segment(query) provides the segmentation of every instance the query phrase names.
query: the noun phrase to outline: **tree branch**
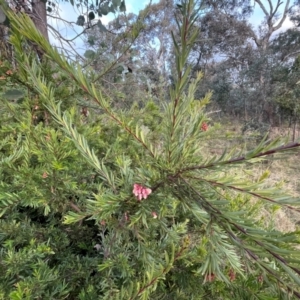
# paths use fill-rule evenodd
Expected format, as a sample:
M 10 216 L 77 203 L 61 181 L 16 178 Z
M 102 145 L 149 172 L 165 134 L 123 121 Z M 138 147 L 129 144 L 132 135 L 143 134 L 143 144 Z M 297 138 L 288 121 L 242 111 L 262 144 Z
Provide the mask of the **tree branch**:
M 251 159 L 267 156 L 280 152 L 290 150 L 295 148 L 300 147 L 300 143 L 290 143 L 285 145 L 263 152 L 261 152 L 257 154 L 252 157 L 247 158 L 246 156 L 236 157 L 238 158 L 233 158 L 227 161 L 211 163 L 206 165 L 194 166 L 188 167 L 181 170 L 176 174 L 180 174 L 189 171 L 204 169 L 206 169 L 214 167 L 221 165 L 229 165 L 237 163 L 241 163 Z
M 261 45 L 261 43 L 254 31 L 249 25 L 250 35 L 254 41 L 257 47 L 259 48 Z
M 268 17 L 269 19 L 270 15 L 263 4 L 262 4 L 261 0 L 255 0 L 255 2 L 257 2 L 263 11 L 267 18 Z
M 289 6 L 290 0 L 287 0 L 286 5 L 284 10 L 283 15 L 279 23 L 274 27 L 272 27 L 273 31 L 273 32 L 279 29 L 279 27 L 280 29 L 287 16 L 287 14 Z M 277 9 L 282 2 L 280 3 L 279 4 L 276 9 L 277 11 Z
M 269 197 L 263 196 L 257 193 L 241 188 L 237 187 L 233 185 L 227 185 L 214 180 L 206 180 L 208 179 L 192 176 L 187 176 L 187 178 L 190 178 L 195 180 L 199 180 L 207 183 L 207 184 L 219 187 L 226 189 L 230 189 L 238 191 L 255 197 L 260 199 L 265 200 L 275 205 L 276 204 L 286 208 L 293 211 L 300 213 L 300 209 L 297 208 L 293 206 L 287 204 L 283 204 Z
M 53 15 L 51 14 L 47 14 L 47 18 L 48 17 L 52 19 L 56 19 L 63 22 L 64 23 L 71 25 L 76 25 L 76 22 L 68 21 L 58 16 Z
M 275 10 L 273 14 L 274 15 L 275 15 L 280 6 L 283 2 L 280 2 L 280 0 L 277 0 L 277 2 Z
M 272 2 L 273 1 L 269 0 L 268 1 L 270 8 L 270 15 L 273 16 L 273 7 Z
M 74 48 L 71 43 L 75 38 L 74 38 L 70 40 L 66 39 L 61 35 L 59 31 L 49 24 L 47 24 L 47 25 L 57 37 L 63 47 L 63 43 L 60 41 L 62 40 L 67 43 L 69 47 L 73 50 L 76 55 L 82 59 L 84 58 L 74 49 Z M 66 51 L 64 47 L 61 48 L 65 50 L 63 51 Z M 80 36 L 80 34 L 76 36 L 76 39 L 79 35 Z
M 281 60 L 282 62 L 286 60 L 287 59 L 292 56 L 297 55 L 300 53 L 300 50 L 298 50 L 291 53 L 286 54 L 288 55 L 283 56 L 283 58 Z
M 274 251 L 270 250 L 267 244 L 265 244 L 247 232 L 247 229 L 243 228 L 240 224 L 236 223 L 231 220 L 226 216 L 217 208 L 212 205 L 192 186 L 182 177 L 180 177 L 187 187 L 195 193 L 199 199 L 193 199 L 200 207 L 204 207 L 203 204 L 207 204 L 211 209 L 209 212 L 217 218 L 218 223 L 226 232 L 230 236 L 238 242 L 240 247 L 246 251 L 250 256 L 258 262 L 260 266 L 267 270 L 268 273 L 272 275 L 280 282 L 285 285 L 293 291 L 293 288 L 291 288 L 281 280 L 276 273 L 275 270 L 267 268 L 267 267 L 259 262 L 259 256 L 251 250 L 247 248 L 250 246 L 244 245 L 245 239 L 242 244 L 240 241 L 229 226 L 227 225 L 229 224 L 234 227 L 239 231 L 246 236 L 258 246 L 268 253 L 276 260 L 280 262 L 295 272 L 295 273 L 300 274 L 300 270 L 295 267 L 287 262 L 286 259 L 279 254 Z M 202 201 L 198 200 L 201 199 Z

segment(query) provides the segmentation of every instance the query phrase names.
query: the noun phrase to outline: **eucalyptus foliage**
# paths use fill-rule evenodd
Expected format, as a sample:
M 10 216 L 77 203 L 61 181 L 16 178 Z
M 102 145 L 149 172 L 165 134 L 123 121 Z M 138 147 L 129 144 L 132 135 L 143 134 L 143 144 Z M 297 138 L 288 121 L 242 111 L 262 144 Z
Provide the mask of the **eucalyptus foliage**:
M 280 207 L 298 211 L 299 200 L 286 195 L 279 187 L 271 187 L 266 184 L 268 171 L 256 180 L 241 175 L 241 169 L 275 155 L 279 155 L 297 149 L 300 143 L 288 143 L 282 140 L 263 141 L 250 151 L 227 149 L 219 156 L 210 156 L 206 141 L 215 134 L 205 113 L 205 105 L 209 102 L 210 94 L 199 100 L 193 98 L 202 74 L 193 79 L 190 75 L 191 67 L 186 62 L 198 34 L 194 26 L 199 12 L 194 5 L 193 0 L 183 0 L 178 7 L 177 25 L 180 35 L 172 35 L 176 56 L 176 72 L 169 102 L 163 101 L 161 108 L 149 101 L 143 108 L 134 107 L 128 111 L 119 111 L 98 85 L 93 83 L 94 72 L 71 63 L 48 44 L 26 15 L 7 12 L 11 20 L 12 30 L 11 43 L 14 48 L 18 68 L 9 75 L 10 88 L 1 87 L 2 115 L 0 131 L 1 141 L 0 205 L 1 209 L 0 228 L 0 299 L 285 299 L 300 298 L 300 285 L 299 232 L 281 233 L 266 225 L 258 216 L 261 209 L 266 207 L 271 211 Z M 39 61 L 35 54 L 26 51 L 28 43 L 35 43 L 44 53 L 44 61 Z M 13 99 L 6 96 L 13 94 L 12 90 L 21 87 L 25 97 Z M 82 113 L 82 105 L 90 110 L 90 115 Z

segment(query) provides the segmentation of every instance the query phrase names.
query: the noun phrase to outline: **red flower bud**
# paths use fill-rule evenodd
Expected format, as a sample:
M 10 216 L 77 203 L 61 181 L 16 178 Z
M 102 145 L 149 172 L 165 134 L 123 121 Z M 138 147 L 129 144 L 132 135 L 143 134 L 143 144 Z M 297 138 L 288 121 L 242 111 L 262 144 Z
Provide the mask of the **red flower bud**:
M 201 130 L 203 131 L 207 131 L 208 130 L 208 126 L 206 122 L 203 122 L 201 126 Z

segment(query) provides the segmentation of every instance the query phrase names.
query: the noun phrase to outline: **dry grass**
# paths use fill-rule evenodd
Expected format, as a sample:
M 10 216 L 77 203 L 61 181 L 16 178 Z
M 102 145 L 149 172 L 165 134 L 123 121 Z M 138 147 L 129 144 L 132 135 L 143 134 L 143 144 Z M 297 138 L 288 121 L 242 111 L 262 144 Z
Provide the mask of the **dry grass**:
M 284 190 L 294 197 L 300 197 L 300 148 L 297 152 L 289 155 L 285 155 L 282 159 L 271 159 L 265 162 L 255 164 L 250 167 L 252 172 L 256 178 L 260 177 L 266 169 L 270 170 L 271 174 L 266 183 L 269 186 L 280 184 Z M 249 139 L 242 134 L 242 125 L 237 122 L 222 124 L 220 131 L 222 132 L 223 138 L 221 138 L 208 143 L 211 145 L 210 153 L 214 155 L 218 155 L 222 153 L 224 148 L 230 148 L 230 146 L 235 146 L 239 148 L 246 148 L 248 149 L 256 143 L 255 139 Z M 283 232 L 289 232 L 295 230 L 296 226 L 300 224 L 300 213 L 295 212 L 287 209 L 281 209 L 276 212 L 275 215 L 269 212 L 265 209 L 262 213 L 264 217 L 268 216 L 269 222 L 272 222 L 275 228 Z M 272 140 L 278 137 L 289 137 L 292 135 L 290 129 L 286 128 L 272 128 L 270 132 L 269 136 Z M 296 138 L 300 138 L 300 129 L 296 131 Z M 224 138 L 226 136 L 232 137 L 229 139 Z M 236 136 L 233 139 L 232 136 Z
M 283 184 L 282 188 L 286 191 L 291 195 L 295 197 L 300 197 L 300 165 L 299 161 L 300 155 L 298 154 L 292 154 L 292 155 L 281 160 L 277 160 L 273 161 L 270 169 L 271 171 L 271 175 L 269 179 L 269 183 L 273 185 L 281 181 Z M 275 221 L 275 227 L 279 230 L 285 232 L 291 231 L 296 229 L 296 224 L 300 223 L 300 213 L 298 213 L 288 209 L 282 209 L 278 211 L 274 217 Z

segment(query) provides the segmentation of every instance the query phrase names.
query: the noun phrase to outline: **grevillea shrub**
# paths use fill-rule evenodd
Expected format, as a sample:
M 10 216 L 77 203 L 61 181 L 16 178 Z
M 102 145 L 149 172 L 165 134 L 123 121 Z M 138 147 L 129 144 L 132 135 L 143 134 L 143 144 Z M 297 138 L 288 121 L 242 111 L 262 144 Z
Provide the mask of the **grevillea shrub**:
M 262 142 L 250 151 L 229 149 L 219 156 L 210 156 L 206 141 L 216 135 L 215 130 L 205 113 L 205 106 L 209 101 L 210 94 L 200 101 L 193 98 L 201 74 L 191 79 L 187 58 L 199 33 L 196 26 L 198 12 L 192 0 L 183 0 L 178 7 L 177 20 L 179 35 L 173 35 L 176 68 L 175 85 L 170 88 L 170 101 L 161 100 L 161 106 L 148 101 L 142 109 L 135 107 L 127 111 L 120 111 L 110 103 L 114 101 L 102 93 L 101 86 L 93 83 L 93 71 L 69 62 L 46 42 L 26 15 L 6 11 L 10 19 L 11 29 L 11 41 L 16 60 L 6 86 L 1 86 L 1 145 L 0 202 L 1 208 L 0 231 L 0 299 L 251 299 L 285 299 L 300 298 L 298 232 L 282 233 L 270 227 L 265 228 L 259 210 L 282 207 L 296 211 L 299 200 L 284 194 L 280 188 L 266 186 L 265 180 L 268 172 L 255 181 L 239 171 L 254 163 L 299 147 L 299 143 L 290 144 L 280 140 Z M 30 50 L 33 44 L 43 52 L 42 61 Z

